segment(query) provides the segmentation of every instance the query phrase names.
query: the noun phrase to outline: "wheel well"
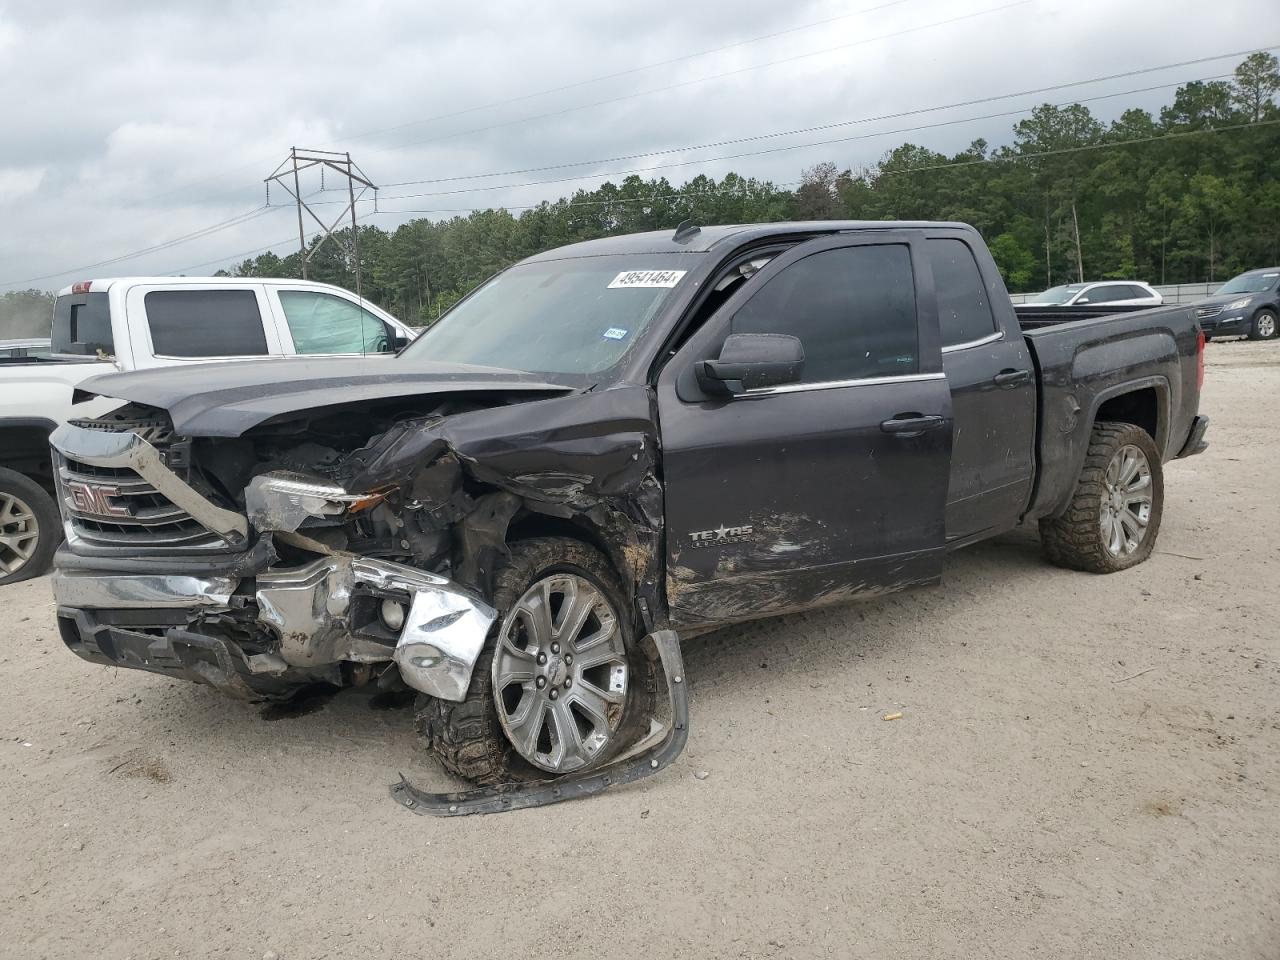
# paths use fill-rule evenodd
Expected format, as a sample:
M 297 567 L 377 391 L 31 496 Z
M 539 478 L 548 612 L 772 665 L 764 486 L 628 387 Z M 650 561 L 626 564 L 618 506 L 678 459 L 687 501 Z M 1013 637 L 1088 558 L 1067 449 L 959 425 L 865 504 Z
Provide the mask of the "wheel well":
M 564 518 L 526 511 L 515 518 L 508 529 L 506 539 L 508 543 L 541 537 L 565 537 L 578 540 L 593 546 L 603 554 L 618 571 L 617 559 L 613 552 L 598 531 L 589 525 L 571 518 Z
M 49 446 L 49 430 L 42 426 L 7 426 L 0 429 L 0 465 L 28 476 L 52 494 L 53 490 L 52 462 Z
M 1096 413 L 1095 422 L 1122 422 L 1137 426 L 1145 430 L 1154 441 L 1159 442 L 1159 401 L 1155 387 L 1148 387 L 1110 398 L 1101 404 Z

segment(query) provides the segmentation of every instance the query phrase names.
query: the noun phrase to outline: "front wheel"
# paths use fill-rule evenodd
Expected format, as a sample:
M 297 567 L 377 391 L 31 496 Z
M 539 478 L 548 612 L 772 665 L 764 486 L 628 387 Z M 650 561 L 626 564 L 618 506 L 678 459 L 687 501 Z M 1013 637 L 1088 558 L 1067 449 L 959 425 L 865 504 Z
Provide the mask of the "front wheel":
M 18 582 L 43 574 L 48 569 L 55 550 L 62 538 L 60 517 L 56 503 L 41 486 L 26 476 L 8 468 L 0 468 L 0 585 Z
M 1163 477 L 1159 453 L 1150 435 L 1139 426 L 1105 421 L 1094 425 L 1086 460 L 1069 505 L 1061 516 L 1040 521 L 1041 540 L 1047 558 L 1056 565 L 1096 573 L 1118 572 L 1142 562 L 1152 553 L 1160 526 L 1163 503 Z
M 1272 309 L 1262 309 L 1255 314 L 1247 337 L 1252 340 L 1267 340 L 1274 339 L 1277 335 L 1278 330 L 1277 323 L 1277 314 Z
M 568 538 L 542 538 L 512 543 L 509 560 L 497 574 L 494 604 L 501 615 L 474 670 L 467 696 L 459 703 L 423 695 L 417 700 L 416 723 L 428 745 L 448 771 L 479 784 L 492 784 L 516 775 L 555 775 L 586 771 L 604 764 L 643 735 L 654 704 L 656 676 L 652 664 L 639 650 L 630 606 L 610 565 L 595 548 Z

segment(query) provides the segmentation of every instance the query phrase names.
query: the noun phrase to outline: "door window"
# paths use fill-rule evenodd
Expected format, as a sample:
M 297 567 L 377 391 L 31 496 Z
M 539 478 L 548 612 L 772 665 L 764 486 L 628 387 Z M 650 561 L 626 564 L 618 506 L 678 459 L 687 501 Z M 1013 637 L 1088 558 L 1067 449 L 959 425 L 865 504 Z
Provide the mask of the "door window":
M 918 352 L 915 286 L 908 246 L 899 244 L 842 247 L 815 253 L 788 266 L 766 283 L 733 317 L 731 333 L 781 333 L 800 338 L 805 354 L 802 384 L 907 374 L 918 371 Z
M 279 297 L 297 354 L 352 354 L 386 352 L 392 349 L 391 339 L 383 322 L 354 303 L 337 296 L 313 291 L 280 290 Z
M 932 238 L 925 241 L 925 249 L 932 267 L 939 319 L 941 339 L 943 347 L 971 343 L 991 335 L 996 329 L 986 290 L 971 250 L 962 240 L 950 238 Z
M 253 290 L 165 290 L 148 292 L 144 298 L 144 306 L 155 355 L 166 357 L 189 358 L 258 356 L 269 353 L 256 294 Z
M 1084 296 L 1090 304 L 1096 304 L 1114 302 L 1118 300 L 1128 299 L 1130 295 L 1127 287 L 1116 285 L 1108 285 L 1090 289 Z

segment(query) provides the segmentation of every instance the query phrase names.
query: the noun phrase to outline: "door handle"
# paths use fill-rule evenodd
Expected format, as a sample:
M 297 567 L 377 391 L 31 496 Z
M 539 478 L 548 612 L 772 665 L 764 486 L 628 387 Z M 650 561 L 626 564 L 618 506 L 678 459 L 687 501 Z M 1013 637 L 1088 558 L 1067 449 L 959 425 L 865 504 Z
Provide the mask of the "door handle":
M 1006 369 L 997 374 L 993 378 L 993 382 L 1000 387 L 1010 387 L 1026 381 L 1030 378 L 1030 370 L 1024 369 Z
M 918 436 L 927 431 L 939 428 L 946 422 L 944 417 L 936 415 L 924 415 L 917 413 L 902 413 L 881 423 L 882 432 L 906 438 Z

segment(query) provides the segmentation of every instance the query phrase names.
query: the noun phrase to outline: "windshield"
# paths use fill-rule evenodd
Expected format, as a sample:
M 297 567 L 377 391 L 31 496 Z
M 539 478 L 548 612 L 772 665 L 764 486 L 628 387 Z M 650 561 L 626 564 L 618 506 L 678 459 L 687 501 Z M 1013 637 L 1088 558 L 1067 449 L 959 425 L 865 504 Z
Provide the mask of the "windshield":
M 595 377 L 616 366 L 636 342 L 686 273 L 700 261 L 701 253 L 614 255 L 522 263 L 494 277 L 431 326 L 402 353 L 425 359 L 497 367 L 555 376 Z
M 1077 284 L 1070 284 L 1054 287 L 1032 297 L 1031 302 L 1039 303 L 1058 304 L 1066 303 L 1082 290 L 1084 286 Z
M 1280 279 L 1280 272 L 1271 272 L 1260 274 L 1244 274 L 1236 277 L 1226 283 L 1218 290 L 1216 295 L 1225 295 L 1245 293 L 1259 293 L 1270 289 L 1276 285 L 1277 279 Z

